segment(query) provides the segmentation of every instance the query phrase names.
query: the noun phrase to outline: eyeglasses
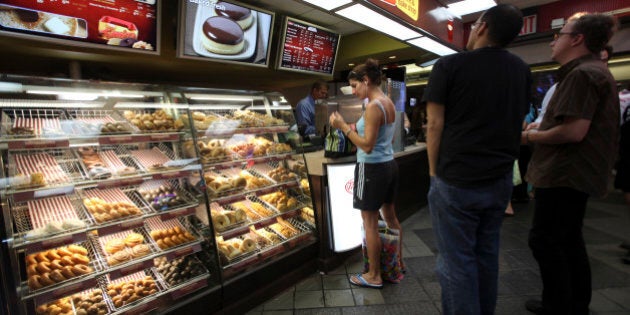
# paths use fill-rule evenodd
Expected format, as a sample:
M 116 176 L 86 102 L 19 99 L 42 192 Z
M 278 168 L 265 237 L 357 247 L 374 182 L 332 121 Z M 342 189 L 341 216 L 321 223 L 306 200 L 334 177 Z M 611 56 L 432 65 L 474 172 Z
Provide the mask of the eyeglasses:
M 568 35 L 573 36 L 580 34 L 576 32 L 556 32 L 558 33 L 554 33 L 553 37 L 553 41 L 554 41 L 558 40 L 560 36 L 564 35 Z

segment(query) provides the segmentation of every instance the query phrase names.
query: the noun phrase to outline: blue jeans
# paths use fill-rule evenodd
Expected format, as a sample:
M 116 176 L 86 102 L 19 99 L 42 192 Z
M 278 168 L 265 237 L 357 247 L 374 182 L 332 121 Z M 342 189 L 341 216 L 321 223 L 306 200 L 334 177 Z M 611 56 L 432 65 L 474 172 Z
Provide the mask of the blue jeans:
M 472 188 L 463 188 L 450 185 L 436 176 L 432 177 L 428 196 L 428 200 L 437 247 L 439 251 L 437 259 L 437 271 L 442 291 L 442 304 L 443 314 L 494 314 L 497 296 L 499 235 L 504 212 L 511 197 L 512 187 L 512 172 L 502 178 L 483 186 Z

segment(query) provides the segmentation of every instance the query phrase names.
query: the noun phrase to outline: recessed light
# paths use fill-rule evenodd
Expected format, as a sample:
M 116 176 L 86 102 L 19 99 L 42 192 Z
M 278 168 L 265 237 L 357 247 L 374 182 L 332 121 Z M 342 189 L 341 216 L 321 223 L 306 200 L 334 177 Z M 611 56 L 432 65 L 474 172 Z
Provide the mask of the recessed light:
M 394 55 L 387 57 L 390 59 L 396 59 L 396 56 Z
M 351 67 L 355 66 L 355 64 L 353 63 L 349 63 L 348 66 Z

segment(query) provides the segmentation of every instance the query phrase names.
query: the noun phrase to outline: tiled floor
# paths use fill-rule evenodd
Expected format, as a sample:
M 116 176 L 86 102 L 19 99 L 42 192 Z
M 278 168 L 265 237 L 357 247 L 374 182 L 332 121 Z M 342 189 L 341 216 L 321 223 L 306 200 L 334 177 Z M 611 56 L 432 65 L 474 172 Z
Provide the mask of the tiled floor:
M 361 272 L 362 262 L 360 254 L 352 256 L 340 267 L 326 275 L 314 274 L 279 295 L 251 310 L 248 314 L 280 315 L 297 314 L 440 314 L 440 289 L 434 270 L 436 253 L 430 219 L 427 208 L 423 208 L 403 222 L 404 236 L 404 255 L 408 271 L 404 280 L 399 284 L 386 284 L 382 290 L 360 288 L 349 284 L 347 275 Z M 605 199 L 591 199 L 585 220 L 584 233 L 591 261 L 593 283 L 592 314 L 601 315 L 613 315 L 630 314 L 630 266 L 622 263 L 620 259 L 625 252 L 617 246 L 624 240 L 630 242 L 630 211 L 624 205 L 619 192 L 613 192 Z M 499 294 L 496 314 L 522 315 L 531 314 L 525 310 L 523 304 L 528 299 L 538 297 L 542 288 L 537 265 L 527 245 L 527 237 L 533 211 L 533 201 L 528 204 L 515 204 L 516 216 L 506 219 L 502 228 L 500 262 Z

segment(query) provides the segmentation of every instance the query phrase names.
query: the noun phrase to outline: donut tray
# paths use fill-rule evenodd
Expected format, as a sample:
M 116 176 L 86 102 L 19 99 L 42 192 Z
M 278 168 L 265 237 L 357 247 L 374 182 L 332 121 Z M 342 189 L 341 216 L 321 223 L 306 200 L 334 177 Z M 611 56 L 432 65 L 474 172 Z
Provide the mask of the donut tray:
M 116 111 L 96 109 L 68 109 L 68 115 L 73 119 L 62 124 L 62 129 L 68 134 L 91 137 L 101 135 L 111 135 L 137 133 L 139 130 L 128 121 L 124 119 L 121 114 Z
M 18 151 L 10 151 L 8 155 L 8 171 L 9 179 L 21 175 L 29 176 L 35 173 L 42 173 L 46 184 L 40 185 L 31 183 L 23 185 L 10 187 L 16 190 L 26 188 L 36 188 L 43 187 L 50 188 L 68 185 L 74 183 L 79 183 L 87 180 L 87 176 L 83 170 L 80 164 L 70 149 L 36 149 L 38 150 Z
M 279 214 L 280 212 L 275 208 L 271 206 L 265 202 L 257 196 L 253 195 L 247 195 L 247 200 L 249 208 L 256 213 L 262 218 L 269 218 Z M 252 203 L 256 203 L 262 206 L 263 208 L 256 206 L 252 206 Z
M 230 220 L 230 224 L 222 226 L 217 223 L 213 222 L 213 226 L 216 232 L 224 232 L 244 225 L 250 223 L 251 219 L 248 213 L 248 219 L 242 221 L 232 222 Z M 238 208 L 232 206 L 226 205 L 223 207 L 217 203 L 211 203 L 211 213 L 218 214 L 223 214 L 224 211 L 236 211 Z
M 106 300 L 109 304 L 110 309 L 115 313 L 120 314 L 125 313 L 128 311 L 133 310 L 134 312 L 143 313 L 144 308 L 139 305 L 146 305 L 150 307 L 145 311 L 149 312 L 154 305 L 147 305 L 150 301 L 153 301 L 155 297 L 159 295 L 167 289 L 161 280 L 157 272 L 154 268 L 149 268 L 124 277 L 118 278 L 114 280 L 110 280 L 109 274 L 99 278 L 99 284 L 103 292 L 105 292 Z M 108 285 L 121 285 L 136 281 L 141 281 L 145 279 L 154 283 L 156 287 L 156 292 L 147 296 L 143 296 L 136 300 L 129 303 L 124 303 L 120 306 L 116 306 L 115 301 L 118 299 L 111 295 L 112 291 L 108 290 Z
M 153 104 L 153 106 L 158 110 L 140 109 L 116 109 L 122 112 L 122 117 L 138 130 L 139 133 L 149 134 L 158 133 L 170 133 L 179 132 L 180 130 L 175 127 L 160 129 L 156 126 L 152 129 L 140 128 L 134 123 L 134 118 L 130 119 L 126 118 L 125 112 L 131 112 L 135 115 L 140 114 L 138 115 L 145 116 L 138 119 L 142 122 L 149 121 L 153 122 L 157 120 L 165 120 L 163 119 L 155 119 L 154 113 L 160 110 L 171 116 L 174 121 L 180 119 L 181 119 L 183 123 L 184 119 L 180 118 L 186 110 L 182 108 L 181 109 L 175 108 L 166 108 L 160 104 Z M 132 107 L 137 105 L 145 107 L 151 104 L 145 103 L 120 102 L 115 105 L 118 108 Z
M 292 189 L 280 189 L 275 192 L 257 197 L 262 202 L 268 207 L 273 209 L 278 212 L 282 213 L 286 213 L 307 206 L 311 206 L 312 208 L 312 203 L 311 199 L 307 196 L 303 194 L 299 193 Z M 275 204 L 265 201 L 264 197 L 274 194 L 280 193 L 282 192 L 287 196 L 296 200 L 296 203 L 292 205 L 287 204 L 286 208 L 280 207 L 277 203 Z
M 125 187 L 124 189 L 118 188 L 101 189 L 95 188 L 91 188 L 79 190 L 79 196 L 81 197 L 81 201 L 86 212 L 96 225 L 103 225 L 126 220 L 133 218 L 141 217 L 142 215 L 153 212 L 136 191 L 134 187 Z M 95 196 L 102 199 L 109 204 L 117 202 L 127 202 L 133 204 L 140 210 L 140 214 L 134 214 L 126 216 L 122 216 L 117 218 L 112 217 L 111 219 L 100 222 L 96 221 L 95 214 L 89 212 L 84 202 L 88 198 L 95 198 Z
M 4 109 L 2 115 L 2 121 L 0 127 L 0 134 L 3 139 L 45 138 L 54 137 L 62 137 L 67 136 L 63 131 L 61 127 L 63 121 L 67 121 L 68 119 L 65 113 L 62 109 L 33 109 Z
M 77 280 L 81 280 L 101 271 L 103 268 L 101 265 L 95 250 L 89 241 L 84 242 L 76 243 L 65 246 L 61 246 L 66 247 L 72 245 L 78 245 L 84 247 L 88 252 L 87 256 L 90 261 L 86 265 L 92 269 L 92 272 L 83 275 L 75 276 L 66 280 L 54 283 L 54 284 L 37 289 L 33 289 L 28 286 L 27 279 L 23 279 L 22 285 L 24 292 L 29 293 L 36 293 L 48 291 L 58 288 L 67 284 L 76 282 Z M 24 258 L 24 267 L 27 268 L 26 258 L 28 255 L 33 254 L 37 255 L 41 253 L 46 253 L 50 250 L 41 251 L 32 253 L 26 252 Z M 20 273 L 26 278 L 27 273 L 25 271 Z M 51 250 L 57 250 L 62 247 L 57 247 Z
M 224 264 L 234 264 L 244 260 L 251 256 L 261 251 L 256 241 L 252 238 L 241 235 L 230 239 L 225 241 L 221 241 L 217 239 L 217 246 L 219 249 L 218 253 L 220 258 Z M 254 245 L 253 249 L 247 251 L 243 251 L 234 244 L 241 244 L 247 237 L 253 240 L 255 245 Z M 227 245 L 232 245 L 233 248 L 237 249 L 241 253 L 235 254 L 230 253 L 230 256 L 221 249 L 221 243 L 225 243 Z
M 154 264 L 155 268 L 161 279 L 160 279 L 167 289 L 173 289 L 191 282 L 196 279 L 201 279 L 209 276 L 209 272 L 207 269 L 196 256 L 191 254 L 192 255 L 183 256 L 169 261 L 165 256 L 154 258 Z M 183 276 L 182 279 L 172 279 L 167 268 L 171 267 L 175 266 L 175 271 L 186 272 L 183 270 L 189 268 L 197 272 L 190 272 L 185 279 Z M 184 268 L 179 266 L 185 264 Z
M 96 147 L 88 147 L 95 152 L 103 163 L 104 167 L 111 172 L 111 178 L 130 176 L 141 174 L 141 167 L 137 161 L 124 146 L 94 146 Z M 78 161 L 85 171 L 85 173 L 93 179 L 105 179 L 95 174 L 90 174 L 89 169 L 85 163 L 79 150 L 74 152 Z M 133 169 L 133 171 L 125 171 L 125 169 Z
M 206 182 L 206 187 L 210 196 L 217 198 L 231 195 L 243 192 L 246 187 L 234 187 L 230 185 L 231 178 L 234 178 L 239 175 L 232 172 L 222 170 L 220 171 L 208 171 L 204 172 L 204 176 L 210 176 L 223 179 L 221 180 L 230 188 L 221 188 L 225 184 L 220 184 L 217 186 L 211 182 L 210 183 Z
M 154 254 L 157 250 L 150 237 L 144 228 L 136 228 L 134 229 L 107 235 L 106 236 L 98 237 L 94 243 L 99 245 L 96 248 L 96 252 L 99 254 L 101 263 L 104 267 L 108 267 L 110 268 L 115 266 L 117 267 L 122 266 L 128 263 L 132 263 Z M 112 240 L 117 239 L 124 240 L 130 233 L 135 233 L 139 234 L 143 236 L 144 240 L 141 244 L 144 244 L 149 246 L 150 251 L 144 255 L 139 257 L 135 257 L 131 256 L 129 260 L 124 261 L 114 265 L 110 265 L 108 259 L 113 255 L 107 253 L 105 249 L 107 244 Z M 132 254 L 130 246 L 126 246 L 121 250 L 126 252 L 131 255 Z
M 82 202 L 76 194 L 71 195 L 66 195 L 26 201 L 15 202 L 11 196 L 9 202 L 12 212 L 17 232 L 14 236 L 16 242 L 19 240 L 30 241 L 43 238 L 48 238 L 63 234 L 70 232 L 75 233 L 84 229 L 93 223 L 89 217 L 82 209 Z M 36 229 L 44 229 L 49 222 L 61 222 L 66 219 L 78 219 L 85 223 L 85 227 L 77 227 L 51 233 L 47 233 L 37 236 L 29 236 L 29 233 Z
M 181 247 L 196 241 L 199 240 L 199 237 L 189 223 L 184 220 L 184 218 L 177 218 L 163 221 L 158 217 L 152 217 L 145 221 L 147 229 L 149 234 L 149 239 L 155 246 L 155 248 L 161 251 L 165 251 Z M 183 232 L 181 233 L 187 232 L 191 234 L 195 239 L 184 242 L 174 245 L 168 247 L 160 250 L 159 242 L 151 237 L 150 234 L 152 231 L 159 230 L 166 230 L 173 229 L 178 228 Z
M 196 206 L 198 202 L 193 195 L 181 187 L 182 186 L 178 180 L 152 180 L 151 181 L 147 181 L 136 187 L 136 191 L 140 194 L 145 202 L 155 211 L 167 211 L 179 208 L 183 208 L 187 207 Z M 177 196 L 179 202 L 168 205 L 160 205 L 160 201 L 174 196 L 166 196 L 160 200 L 159 195 L 153 198 L 151 191 L 156 190 L 166 189 Z

